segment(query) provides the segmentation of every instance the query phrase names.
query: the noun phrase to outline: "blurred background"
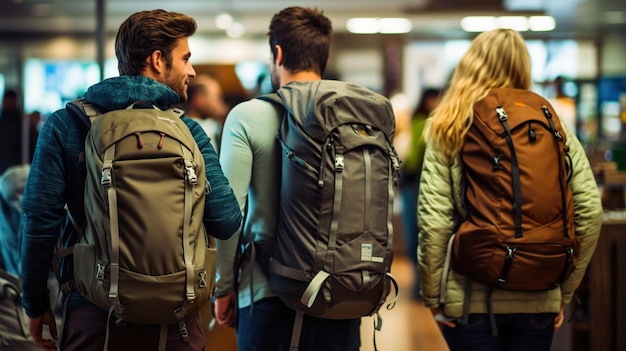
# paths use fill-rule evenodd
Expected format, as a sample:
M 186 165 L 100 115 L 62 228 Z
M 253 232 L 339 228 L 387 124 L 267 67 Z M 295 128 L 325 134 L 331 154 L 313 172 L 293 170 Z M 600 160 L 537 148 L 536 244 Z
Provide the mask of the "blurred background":
M 572 319 L 555 339 L 555 350 L 626 350 L 626 303 L 617 298 L 626 294 L 625 245 L 624 187 L 626 179 L 626 0 L 320 0 L 314 1 L 249 0 L 0 0 L 0 94 L 3 98 L 0 127 L 1 172 L 11 164 L 29 163 L 38 131 L 48 115 L 84 93 L 91 84 L 118 74 L 113 44 L 118 25 L 133 12 L 158 8 L 185 13 L 195 17 L 199 31 L 190 39 L 191 61 L 198 74 L 210 74 L 221 86 L 222 98 L 227 107 L 270 90 L 268 62 L 270 55 L 266 34 L 270 18 L 282 8 L 293 5 L 314 6 L 322 10 L 332 21 L 335 32 L 330 63 L 325 78 L 346 80 L 364 85 L 392 99 L 398 118 L 398 130 L 404 128 L 423 91 L 429 88 L 443 89 L 457 62 L 475 36 L 482 31 L 499 26 L 518 29 L 527 41 L 532 60 L 533 90 L 551 99 L 560 116 L 572 127 L 585 147 L 603 192 L 603 203 L 609 216 L 597 254 L 592 263 L 588 277 L 579 290 L 580 301 L 572 305 L 569 315 Z M 427 310 L 417 302 L 403 298 L 393 311 L 382 311 L 388 319 L 377 340 L 381 350 L 427 350 L 446 349 L 437 328 Z M 407 292 L 413 283 L 410 262 L 406 259 L 401 226 L 398 220 L 394 244 L 397 253 L 394 269 Z M 207 349 L 228 350 L 232 339 L 230 332 L 217 328 L 207 338 L 221 346 Z M 371 345 L 370 320 L 364 319 L 364 351 Z M 17 130 L 5 125 L 11 117 L 19 121 Z

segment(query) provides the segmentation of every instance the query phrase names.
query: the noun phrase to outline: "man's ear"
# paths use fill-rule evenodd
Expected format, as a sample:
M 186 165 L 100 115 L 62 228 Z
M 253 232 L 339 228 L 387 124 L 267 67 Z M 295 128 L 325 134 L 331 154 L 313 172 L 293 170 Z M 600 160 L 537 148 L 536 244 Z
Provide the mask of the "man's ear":
M 279 45 L 275 45 L 275 49 L 276 54 L 275 61 L 276 66 L 281 66 L 283 63 L 283 56 L 282 47 Z
M 153 70 L 158 74 L 162 73 L 165 68 L 164 62 L 162 54 L 160 50 L 156 50 L 152 52 L 152 54 L 147 58 L 148 62 L 148 68 Z

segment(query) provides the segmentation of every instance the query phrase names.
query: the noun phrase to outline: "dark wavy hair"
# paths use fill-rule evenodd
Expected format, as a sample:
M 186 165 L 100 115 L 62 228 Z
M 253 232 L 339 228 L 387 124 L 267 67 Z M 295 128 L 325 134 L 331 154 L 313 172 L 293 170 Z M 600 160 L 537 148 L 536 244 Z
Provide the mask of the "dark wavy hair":
M 171 53 L 176 43 L 177 39 L 193 35 L 197 28 L 196 20 L 181 13 L 164 11 L 160 9 L 137 12 L 128 17 L 121 25 L 116 36 L 115 49 L 118 62 L 118 68 L 120 75 L 140 75 L 147 65 L 146 60 L 154 51 L 160 50 L 167 65 L 171 65 Z

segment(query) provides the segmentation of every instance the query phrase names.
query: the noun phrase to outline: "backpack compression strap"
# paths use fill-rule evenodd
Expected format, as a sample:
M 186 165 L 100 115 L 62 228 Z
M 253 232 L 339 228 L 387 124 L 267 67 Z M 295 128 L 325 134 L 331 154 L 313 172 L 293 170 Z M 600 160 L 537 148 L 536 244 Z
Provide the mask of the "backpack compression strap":
M 113 160 L 115 153 L 115 144 L 105 150 L 101 180 L 101 184 L 106 191 L 108 203 L 110 223 L 111 247 L 110 278 L 109 299 L 111 300 L 117 316 L 123 316 L 123 307 L 120 302 L 119 297 L 119 271 L 120 243 L 117 198 L 114 186 L 112 186 L 112 172 Z
M 183 236 L 184 259 L 185 263 L 187 279 L 186 280 L 186 292 L 187 302 L 194 303 L 196 298 L 194 288 L 194 269 L 192 259 L 192 254 L 193 250 L 190 241 L 190 228 L 192 207 L 193 187 L 197 182 L 197 176 L 193 167 L 193 159 L 191 153 L 185 146 L 181 144 L 181 147 L 184 160 L 185 170 L 185 188 L 184 211 Z
M 566 186 L 564 182 L 566 176 L 565 163 L 562 157 L 558 143 L 564 141 L 564 138 L 556 128 L 553 121 L 553 117 L 548 108 L 544 104 L 541 108 L 544 114 L 547 119 L 554 137 L 556 150 L 557 150 L 559 158 L 559 180 L 561 189 L 562 205 L 563 233 L 566 238 L 569 238 L 567 215 Z M 573 247 L 567 247 L 566 261 L 562 272 L 558 280 L 554 284 L 555 287 L 559 285 L 564 281 L 568 271 L 568 268 L 573 260 Z
M 499 106 L 496 110 L 499 119 L 506 131 L 506 140 L 511 152 L 513 186 L 514 198 L 515 233 L 516 238 L 522 238 L 522 228 L 521 224 L 522 220 L 521 205 L 521 187 L 519 165 L 514 147 L 510 128 L 508 122 L 508 117 L 503 107 Z
M 522 238 L 522 227 L 521 223 L 522 219 L 521 206 L 522 206 L 520 174 L 518 161 L 513 143 L 511 131 L 508 121 L 508 117 L 503 107 L 499 106 L 496 109 L 498 117 L 506 132 L 505 137 L 511 152 L 511 164 L 513 188 L 514 202 L 515 238 Z M 507 245 L 507 253 L 502 271 L 497 279 L 496 284 L 504 284 L 509 271 L 513 262 L 514 256 L 516 249 L 515 245 Z

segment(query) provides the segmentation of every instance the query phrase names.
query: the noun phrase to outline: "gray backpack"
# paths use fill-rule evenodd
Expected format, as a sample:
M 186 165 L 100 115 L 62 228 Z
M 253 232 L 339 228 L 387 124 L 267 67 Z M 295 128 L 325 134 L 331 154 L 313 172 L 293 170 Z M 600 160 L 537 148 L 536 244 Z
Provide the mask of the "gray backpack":
M 22 306 L 20 283 L 20 279 L 16 276 L 0 268 L 0 351 L 18 350 L 25 351 L 44 350 L 34 343 L 28 329 L 27 317 Z
M 269 265 L 269 278 L 272 289 L 289 306 L 301 314 L 330 319 L 353 319 L 376 314 L 390 293 L 391 284 L 395 285 L 397 299 L 397 285 L 391 274 L 393 232 L 392 227 L 394 188 L 398 179 L 399 161 L 392 144 L 395 128 L 395 119 L 390 102 L 384 97 L 361 86 L 340 81 L 323 80 L 311 82 L 293 82 L 279 89 L 277 94 L 262 96 L 264 100 L 279 103 L 286 111 L 277 135 L 282 151 L 281 185 L 278 233 Z M 299 329 L 298 319 L 294 330 Z
M 81 100 L 68 104 L 68 108 L 90 125 L 85 144 L 86 179 L 85 196 L 86 227 L 79 242 L 73 247 L 74 276 L 76 288 L 90 301 L 115 315 L 121 321 L 142 324 L 170 324 L 178 322 L 187 314 L 206 304 L 213 292 L 215 269 L 215 250 L 207 247 L 208 239 L 203 222 L 205 196 L 210 187 L 205 175 L 204 159 L 190 131 L 181 119 L 184 111 L 173 108 L 163 111 L 148 103 L 138 102 L 125 109 L 112 111 L 101 115 L 90 105 Z

